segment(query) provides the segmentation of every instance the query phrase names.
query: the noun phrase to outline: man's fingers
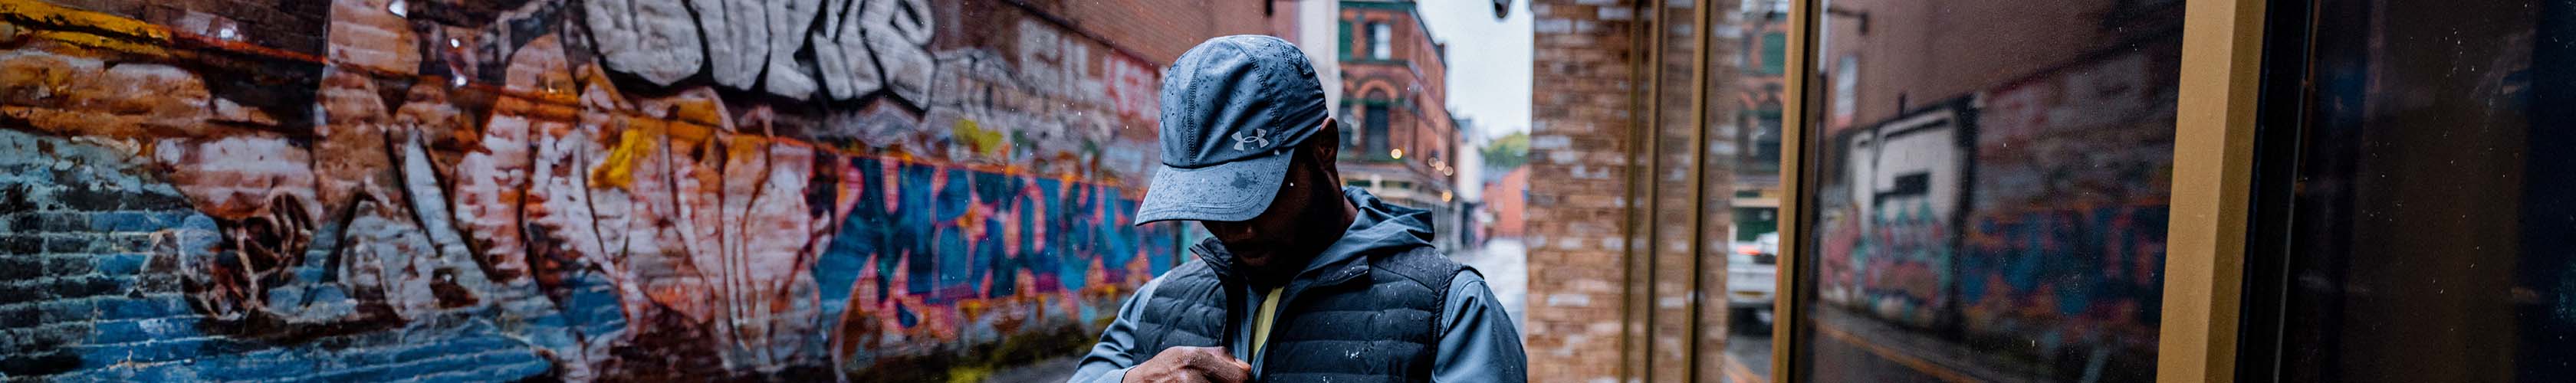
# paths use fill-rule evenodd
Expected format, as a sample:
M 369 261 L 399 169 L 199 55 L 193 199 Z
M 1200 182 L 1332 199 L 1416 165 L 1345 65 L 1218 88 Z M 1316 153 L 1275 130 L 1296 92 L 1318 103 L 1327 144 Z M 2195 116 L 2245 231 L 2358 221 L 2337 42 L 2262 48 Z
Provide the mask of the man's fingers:
M 1249 364 L 1234 358 L 1222 347 L 1185 347 L 1168 348 L 1154 357 L 1150 363 L 1166 366 L 1158 370 L 1172 373 L 1163 377 L 1186 382 L 1241 383 L 1249 380 Z
M 1248 372 L 1243 370 L 1238 370 L 1227 368 L 1209 372 L 1205 375 L 1211 383 L 1241 383 L 1248 382 Z
M 1232 358 L 1220 348 L 1205 350 L 1205 354 L 1191 360 L 1191 368 L 1201 371 L 1208 380 L 1217 383 L 1240 383 L 1248 380 L 1249 365 L 1242 361 Z

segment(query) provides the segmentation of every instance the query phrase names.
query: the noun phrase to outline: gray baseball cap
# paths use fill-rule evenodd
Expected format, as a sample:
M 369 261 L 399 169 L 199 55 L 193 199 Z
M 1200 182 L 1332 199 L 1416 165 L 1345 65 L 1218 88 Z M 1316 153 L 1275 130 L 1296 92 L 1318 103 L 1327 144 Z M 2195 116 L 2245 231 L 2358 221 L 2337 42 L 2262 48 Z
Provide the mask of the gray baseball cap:
M 1294 149 L 1318 131 L 1328 112 L 1323 90 L 1310 63 L 1295 45 L 1273 36 L 1237 35 L 1210 39 L 1182 54 L 1167 71 L 1161 85 L 1161 167 L 1156 171 L 1135 218 L 1135 224 L 1172 220 L 1245 221 L 1258 215 L 1270 205 L 1283 180 Z

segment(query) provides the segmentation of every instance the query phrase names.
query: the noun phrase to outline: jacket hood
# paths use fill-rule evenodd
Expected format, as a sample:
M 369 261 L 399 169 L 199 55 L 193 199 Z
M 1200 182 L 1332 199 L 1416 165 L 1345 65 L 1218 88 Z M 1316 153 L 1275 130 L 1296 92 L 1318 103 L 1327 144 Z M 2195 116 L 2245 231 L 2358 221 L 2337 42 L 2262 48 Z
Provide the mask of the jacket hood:
M 1323 250 L 1301 270 L 1295 279 L 1302 279 L 1337 268 L 1349 261 L 1360 259 L 1367 255 L 1391 253 L 1431 245 L 1433 230 L 1428 211 L 1389 204 L 1363 189 L 1355 187 L 1343 187 L 1343 192 L 1356 211 L 1352 224 L 1344 232 L 1341 238 Z M 1221 274 L 1231 274 L 1234 260 L 1219 241 L 1208 239 L 1191 248 L 1202 260 Z
M 1388 253 L 1429 245 L 1434 234 L 1429 211 L 1388 204 L 1361 188 L 1345 187 L 1343 193 L 1358 211 L 1352 225 L 1345 231 L 1342 238 L 1326 249 L 1305 270 L 1311 271 L 1362 255 Z

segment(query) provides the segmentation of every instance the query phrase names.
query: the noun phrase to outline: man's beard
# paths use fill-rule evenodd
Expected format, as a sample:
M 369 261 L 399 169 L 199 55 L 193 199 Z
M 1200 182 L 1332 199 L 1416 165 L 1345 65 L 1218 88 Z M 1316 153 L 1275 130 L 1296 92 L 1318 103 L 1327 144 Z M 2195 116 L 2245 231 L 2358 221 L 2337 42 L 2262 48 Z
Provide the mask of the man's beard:
M 1274 243 L 1250 244 L 1263 257 L 1265 265 L 1256 267 L 1237 261 L 1238 266 L 1242 267 L 1248 283 L 1254 286 L 1267 288 L 1280 287 L 1291 281 L 1336 240 L 1347 227 L 1319 227 L 1314 224 L 1332 221 L 1333 214 L 1326 207 L 1342 203 L 1342 194 L 1327 189 L 1309 193 L 1306 209 L 1299 210 L 1297 220 L 1300 224 L 1290 228 L 1295 234 Z M 1237 250 L 1236 254 L 1239 259 L 1245 253 Z
M 1278 258 L 1275 252 L 1267 264 L 1262 266 L 1256 266 L 1244 265 L 1246 282 L 1255 287 L 1264 288 L 1282 287 L 1296 275 L 1305 266 L 1303 260 L 1293 260 Z

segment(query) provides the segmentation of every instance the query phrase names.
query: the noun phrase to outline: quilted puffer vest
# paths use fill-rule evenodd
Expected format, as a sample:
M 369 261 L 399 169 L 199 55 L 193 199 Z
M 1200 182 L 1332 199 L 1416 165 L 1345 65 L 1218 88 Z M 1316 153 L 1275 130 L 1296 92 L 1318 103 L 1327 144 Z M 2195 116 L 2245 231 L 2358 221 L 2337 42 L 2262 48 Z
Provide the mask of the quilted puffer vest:
M 1468 268 L 1445 257 L 1429 246 L 1352 258 L 1319 274 L 1290 282 L 1281 297 L 1272 328 L 1255 375 L 1263 382 L 1429 382 L 1439 334 L 1438 320 L 1451 278 Z M 1190 263 L 1169 271 L 1147 302 L 1138 324 L 1140 360 L 1177 346 L 1249 346 L 1225 344 L 1252 313 L 1231 312 L 1236 299 L 1245 299 L 1241 279 L 1205 261 Z M 1192 250 L 1223 252 L 1212 240 Z

